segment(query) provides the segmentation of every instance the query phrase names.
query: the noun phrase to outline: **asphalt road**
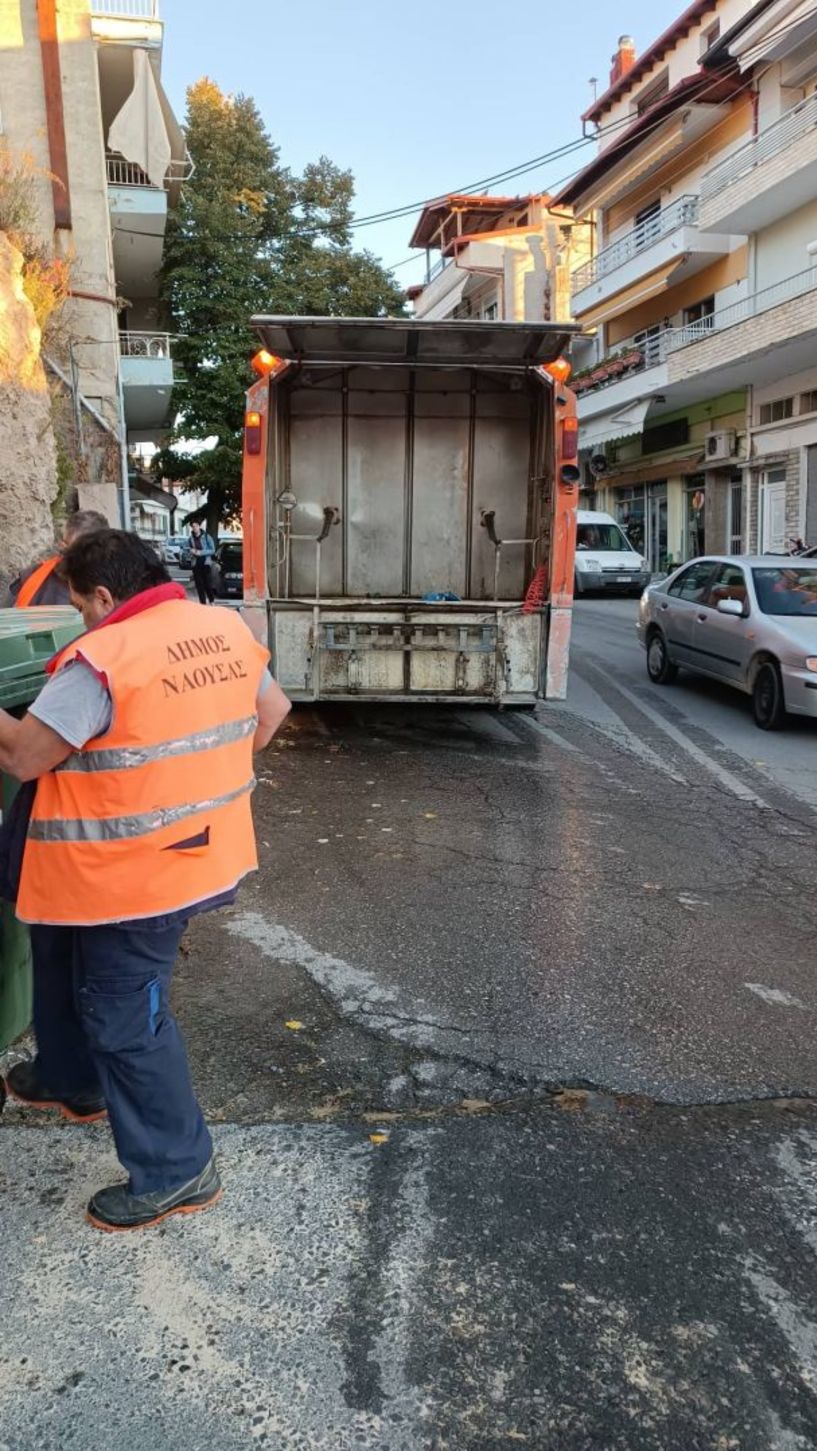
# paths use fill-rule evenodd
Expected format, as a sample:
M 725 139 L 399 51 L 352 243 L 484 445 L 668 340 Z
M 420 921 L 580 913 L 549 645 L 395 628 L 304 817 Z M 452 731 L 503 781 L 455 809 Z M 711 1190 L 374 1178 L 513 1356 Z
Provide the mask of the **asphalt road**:
M 97 1238 L 80 1223 L 83 1199 L 117 1171 L 105 1127 L 69 1131 L 8 1108 L 0 1132 L 0 1176 L 5 1232 L 0 1307 L 0 1448 L 120 1446 L 121 1451 L 246 1447 L 468 1451 L 523 1444 L 552 1451 L 807 1451 L 817 1445 L 817 1117 L 813 729 L 801 726 L 777 740 L 756 731 L 739 696 L 686 682 L 661 693 L 648 684 L 630 630 L 635 605 L 604 601 L 579 604 L 569 702 L 526 715 L 396 708 L 301 710 L 259 761 L 256 809 L 262 868 L 233 911 L 193 924 L 179 968 L 176 999 L 202 1101 L 215 1130 L 228 1194 L 213 1214 L 131 1240 Z
M 716 779 L 720 768 L 735 771 L 762 798 L 768 785 L 779 787 L 817 808 L 817 721 L 791 717 L 784 732 L 761 732 L 754 723 L 749 699 L 734 689 L 682 671 L 674 687 L 654 687 L 646 675 L 645 655 L 634 632 L 639 602 L 625 599 L 599 598 L 576 601 L 568 709 L 584 721 L 589 721 L 631 751 L 644 756 L 647 745 L 659 759 L 683 770 L 684 753 L 700 762 L 702 753 Z

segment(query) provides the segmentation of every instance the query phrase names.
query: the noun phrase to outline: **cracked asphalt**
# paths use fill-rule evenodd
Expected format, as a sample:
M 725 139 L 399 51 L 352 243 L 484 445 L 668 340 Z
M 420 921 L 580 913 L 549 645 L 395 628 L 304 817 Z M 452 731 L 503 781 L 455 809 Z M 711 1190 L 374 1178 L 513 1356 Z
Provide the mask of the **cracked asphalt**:
M 570 699 L 528 715 L 376 707 L 300 712 L 260 761 L 256 807 L 262 866 L 233 911 L 192 925 L 177 974 L 176 1001 L 202 1100 L 216 1136 L 228 1193 L 214 1213 L 125 1241 L 94 1236 L 81 1222 L 83 1199 L 117 1170 L 105 1127 L 73 1130 L 8 1107 L 0 1131 L 0 1183 L 6 1231 L 0 1306 L 0 1448 L 198 1447 L 487 1448 L 525 1444 L 551 1451 L 790 1451 L 817 1446 L 817 1178 L 814 804 L 817 730 L 809 723 L 772 742 L 747 721 L 740 696 L 686 683 L 667 693 L 646 686 L 627 602 L 585 602 L 578 609 Z

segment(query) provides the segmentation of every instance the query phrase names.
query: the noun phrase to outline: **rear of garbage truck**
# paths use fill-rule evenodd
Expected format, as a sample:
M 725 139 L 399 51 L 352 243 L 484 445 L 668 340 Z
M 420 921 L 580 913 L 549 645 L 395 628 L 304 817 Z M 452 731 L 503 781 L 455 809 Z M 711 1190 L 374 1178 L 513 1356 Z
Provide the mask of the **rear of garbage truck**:
M 579 480 L 576 409 L 563 356 L 573 329 L 565 325 L 402 320 L 258 317 L 252 319 L 263 345 L 254 363 L 260 379 L 248 392 L 245 422 L 243 497 L 245 617 L 272 653 L 274 674 L 294 700 L 456 701 L 520 707 L 566 695 Z

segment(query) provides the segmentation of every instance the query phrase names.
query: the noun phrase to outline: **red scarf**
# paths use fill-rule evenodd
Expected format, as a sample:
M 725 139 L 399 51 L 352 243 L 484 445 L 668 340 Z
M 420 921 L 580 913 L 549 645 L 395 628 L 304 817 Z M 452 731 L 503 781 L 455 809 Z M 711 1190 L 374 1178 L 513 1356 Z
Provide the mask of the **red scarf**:
M 98 630 L 125 620 L 168 601 L 187 598 L 185 588 L 177 583 L 169 582 L 145 590 L 118 605 L 111 613 L 79 637 L 80 641 L 88 635 Z M 65 649 L 76 647 L 76 640 L 56 653 L 47 664 L 45 668 L 48 675 L 55 673 Z

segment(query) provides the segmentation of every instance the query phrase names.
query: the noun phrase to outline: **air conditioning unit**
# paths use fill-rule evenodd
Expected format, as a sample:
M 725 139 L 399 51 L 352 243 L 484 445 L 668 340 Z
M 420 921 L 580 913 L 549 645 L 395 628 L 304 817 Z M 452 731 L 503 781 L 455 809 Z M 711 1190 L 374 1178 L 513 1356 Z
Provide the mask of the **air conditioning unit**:
M 737 456 L 738 447 L 736 430 L 727 430 L 713 431 L 706 435 L 705 442 L 705 459 L 707 463 L 729 462 Z

